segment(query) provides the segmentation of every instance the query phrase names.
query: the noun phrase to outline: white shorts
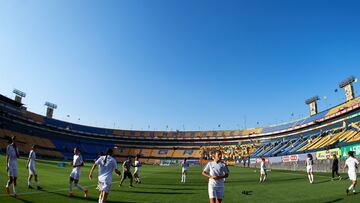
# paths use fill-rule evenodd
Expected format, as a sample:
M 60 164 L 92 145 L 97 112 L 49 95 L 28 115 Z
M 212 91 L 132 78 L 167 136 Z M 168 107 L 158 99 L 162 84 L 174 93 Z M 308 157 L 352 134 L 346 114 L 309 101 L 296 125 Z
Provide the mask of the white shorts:
M 29 175 L 37 175 L 36 171 L 35 166 L 31 166 L 27 169 L 29 170 Z
M 70 177 L 76 180 L 79 180 L 80 176 L 80 172 L 76 171 L 72 171 L 70 175 Z
M 224 187 L 214 187 L 210 185 L 208 187 L 209 198 L 211 199 L 215 198 L 216 199 L 223 199 L 224 193 Z
M 357 180 L 357 176 L 356 172 L 349 172 L 351 173 L 348 172 L 349 179 L 353 181 L 356 181 Z
M 310 164 L 310 166 L 307 166 L 307 173 L 312 173 L 313 172 L 313 168 Z
M 8 172 L 8 176 L 11 177 L 17 177 L 18 175 L 18 169 L 16 165 L 16 167 L 12 166 L 9 166 Z
M 266 169 L 261 169 L 260 172 L 261 175 L 266 175 L 267 173 L 266 174 Z
M 110 183 L 99 181 L 98 184 L 99 191 L 103 191 L 107 193 L 111 192 L 110 191 L 111 185 L 111 183 Z

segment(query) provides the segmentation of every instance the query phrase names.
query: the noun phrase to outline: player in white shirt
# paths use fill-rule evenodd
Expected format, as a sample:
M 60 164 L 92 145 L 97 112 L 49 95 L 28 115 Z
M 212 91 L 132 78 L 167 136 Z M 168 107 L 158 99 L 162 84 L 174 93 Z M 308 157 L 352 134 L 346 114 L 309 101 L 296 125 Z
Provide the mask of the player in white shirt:
M 188 163 L 186 157 L 181 164 L 182 168 L 182 172 L 181 175 L 182 173 L 181 179 L 181 183 L 185 183 L 186 181 L 187 176 L 189 167 L 189 161 Z
M 210 203 L 221 203 L 224 195 L 224 179 L 228 177 L 229 176 L 229 172 L 228 168 L 225 163 L 221 162 L 222 155 L 221 151 L 216 151 L 213 155 L 214 160 L 208 163 L 203 170 L 202 175 L 207 177 L 209 178 L 208 187 L 208 191 Z
M 351 190 L 354 194 L 355 193 L 355 189 L 357 182 L 357 170 L 359 163 L 359 161 L 355 158 L 354 157 L 354 153 L 353 151 L 349 151 L 348 153 L 349 157 L 345 162 L 345 164 L 344 168 L 348 168 L 348 174 L 349 178 L 352 182 L 352 183 L 348 189 L 346 189 L 346 192 L 348 195 Z
M 113 149 L 109 148 L 106 155 L 104 156 L 100 156 L 95 162 L 90 171 L 89 175 L 89 179 L 92 180 L 92 176 L 94 169 L 95 171 L 96 166 L 99 166 L 98 175 L 98 186 L 100 193 L 98 201 L 100 203 L 105 203 L 109 194 L 112 182 L 112 172 L 115 171 L 115 173 L 120 177 L 121 173 L 117 168 L 117 164 L 116 160 L 112 157 L 113 153 Z
M 37 186 L 38 191 L 39 190 L 43 189 L 38 185 L 38 176 L 36 170 L 35 163 L 36 155 L 35 151 L 36 147 L 37 146 L 33 145 L 29 153 L 29 156 L 27 161 L 26 168 L 27 168 L 29 172 L 28 181 L 28 187 L 29 189 L 33 189 L 32 185 L 31 184 L 32 177 L 34 177 L 36 186 Z
M 9 195 L 10 193 L 10 185 L 13 184 L 13 193 L 14 197 L 17 197 L 16 190 L 17 181 L 18 171 L 18 167 L 17 158 L 19 158 L 19 154 L 17 146 L 15 141 L 17 137 L 13 136 L 10 141 L 10 144 L 7 146 L 6 151 L 6 167 L 8 175 L 8 179 L 9 178 L 6 185 L 6 191 Z
M 308 178 L 310 183 L 312 184 L 314 180 L 313 171 L 313 158 L 312 154 L 307 154 L 307 158 L 305 162 L 306 162 L 307 172 Z
M 74 193 L 72 191 L 72 186 L 74 182 L 75 186 L 76 187 L 84 193 L 84 197 L 87 198 L 88 192 L 88 190 L 83 187 L 79 184 L 79 180 L 81 172 L 81 167 L 85 165 L 84 164 L 80 150 L 78 147 L 75 147 L 74 150 L 74 154 L 72 164 L 73 169 L 70 175 L 69 186 L 69 195 L 70 197 L 74 196 Z
M 142 165 L 141 161 L 138 159 L 140 159 L 140 155 L 136 155 L 134 164 L 135 168 L 133 175 L 134 179 L 135 179 L 135 183 L 139 184 L 140 182 L 141 184 L 141 181 L 139 173 L 140 168 Z
M 264 182 L 266 180 L 267 176 L 265 161 L 265 159 L 263 158 L 261 159 L 260 168 L 260 183 Z

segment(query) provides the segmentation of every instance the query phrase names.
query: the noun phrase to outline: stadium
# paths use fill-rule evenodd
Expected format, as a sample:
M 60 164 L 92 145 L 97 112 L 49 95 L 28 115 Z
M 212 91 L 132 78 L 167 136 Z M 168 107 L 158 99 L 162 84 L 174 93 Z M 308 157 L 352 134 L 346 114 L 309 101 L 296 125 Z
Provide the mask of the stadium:
M 360 155 L 360 101 L 358 80 L 359 74 L 359 6 L 357 2 L 343 4 L 339 2 L 239 1 L 160 1 L 109 1 L 105 2 L 83 1 L 0 2 L 0 46 L 0 203 L 77 202 L 121 203 L 236 202 L 272 202 L 277 203 L 302 202 L 360 202 L 358 179 Z
M 258 183 L 257 178 L 251 179 L 252 168 L 258 168 L 261 158 L 265 158 L 269 168 L 274 170 L 271 174 L 273 180 L 266 184 L 280 184 L 284 178 L 282 173 L 300 175 L 305 168 L 306 154 L 311 153 L 315 158 L 314 171 L 319 173 L 318 177 L 319 192 L 328 184 L 332 184 L 326 174 L 330 172 L 330 160 L 333 153 L 340 157 L 342 166 L 348 151 L 353 150 L 359 155 L 360 133 L 360 97 L 354 97 L 353 84 L 355 77 L 349 77 L 338 86 L 345 89 L 347 101 L 324 111 L 317 112 L 317 105 L 318 97 L 313 97 L 306 101 L 310 108 L 311 115 L 298 121 L 267 127 L 238 130 L 210 131 L 138 131 L 100 128 L 70 123 L 52 118 L 53 112 L 56 108 L 55 104 L 47 103 L 47 115 L 43 116 L 26 110 L 21 100 L 26 94 L 18 90 L 14 90 L 15 96 L 14 100 L 0 94 L 1 108 L 1 140 L 0 144 L 1 150 L 5 154 L 8 141 L 12 136 L 16 136 L 20 154 L 25 158 L 33 145 L 38 145 L 37 155 L 43 159 L 39 163 L 40 170 L 50 175 L 53 169 L 59 173 L 66 173 L 73 155 L 73 149 L 78 146 L 82 153 L 83 159 L 90 163 L 95 160 L 99 153 L 105 153 L 108 148 L 114 148 L 114 156 L 119 163 L 124 162 L 129 157 L 140 155 L 142 161 L 145 165 L 143 172 L 145 181 L 163 173 L 169 176 L 169 180 L 177 180 L 178 177 L 172 177 L 175 169 L 185 157 L 192 164 L 192 176 L 199 176 L 201 169 L 211 158 L 211 150 L 222 150 L 224 160 L 234 173 L 249 173 L 246 179 L 231 178 L 226 184 L 236 186 L 239 181 L 238 191 L 247 191 L 246 195 L 239 193 L 225 195 L 234 202 L 238 197 L 245 201 L 272 201 L 258 198 L 251 199 L 251 192 L 256 193 L 258 188 L 251 190 L 240 186 L 241 182 Z M 151 196 L 140 197 L 140 194 L 174 194 L 174 201 L 186 194 L 197 194 L 189 191 L 201 191 L 199 185 L 203 180 L 199 177 L 191 181 L 188 187 L 182 188 L 165 180 L 158 183 L 152 181 L 153 186 L 144 184 L 146 190 L 163 185 L 160 191 L 135 191 L 139 189 L 144 189 L 142 184 L 132 192 L 139 193 L 139 198 L 128 198 L 135 202 L 149 201 L 161 201 L 157 195 L 155 200 Z M 346 199 L 337 199 L 349 202 L 357 202 L 359 198 L 354 196 Z M 27 198 L 32 199 L 31 193 L 24 192 L 23 201 L 28 202 Z M 46 193 L 39 197 L 46 198 L 54 192 L 50 190 L 38 193 Z M 297 184 L 301 178 L 297 176 L 289 180 Z M 6 202 L 14 200 L 1 194 L 1 198 Z M 67 196 L 61 191 L 56 191 L 54 195 Z M 316 201 L 320 199 L 308 199 L 304 198 L 300 202 L 311 201 Z M 57 180 L 51 180 L 51 186 L 56 184 Z M 296 199 L 282 199 L 292 202 Z M 285 169 L 292 172 L 283 172 Z M 320 194 L 321 200 L 325 198 Z

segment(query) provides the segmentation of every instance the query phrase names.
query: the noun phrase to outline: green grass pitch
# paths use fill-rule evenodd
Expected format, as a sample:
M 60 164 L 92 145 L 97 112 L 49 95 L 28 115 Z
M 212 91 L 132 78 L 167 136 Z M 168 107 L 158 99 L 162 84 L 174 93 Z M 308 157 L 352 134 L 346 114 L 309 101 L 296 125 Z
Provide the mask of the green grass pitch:
M 259 184 L 258 170 L 235 167 L 229 167 L 230 171 L 230 176 L 226 181 L 224 202 L 295 202 L 360 202 L 360 194 L 346 196 L 345 189 L 351 184 L 348 179 L 340 181 L 330 181 L 330 174 L 324 173 L 315 173 L 315 184 L 309 184 L 305 172 L 271 171 L 268 175 L 268 181 L 263 184 Z M 201 176 L 201 167 L 191 167 L 189 171 L 188 179 L 186 184 L 180 184 L 180 177 L 181 167 L 142 166 L 141 173 L 143 183 L 138 185 L 135 184 L 135 188 L 128 188 L 129 181 L 125 181 L 122 187 L 118 186 L 120 178 L 114 175 L 112 187 L 108 202 L 124 202 L 128 203 L 139 202 L 149 203 L 162 202 L 166 203 L 187 202 L 193 202 L 197 203 L 208 202 L 207 185 L 207 179 Z M 27 171 L 25 167 L 26 159 L 20 159 L 18 163 L 19 167 L 18 191 L 19 197 L 18 199 L 11 197 L 5 193 L 5 185 L 7 177 L 5 166 L 5 160 L 4 156 L 0 156 L 0 203 L 9 203 L 16 202 L 23 203 L 44 202 L 48 203 L 53 202 L 97 202 L 98 191 L 96 189 L 97 177 L 95 172 L 92 182 L 87 178 L 90 167 L 90 162 L 83 167 L 80 182 L 81 184 L 89 189 L 89 195 L 88 199 L 84 199 L 80 191 L 74 188 L 76 197 L 68 198 L 68 180 L 71 169 L 69 166 L 62 168 L 57 166 L 57 162 L 37 160 L 37 169 L 39 176 L 40 183 L 44 190 L 40 191 L 33 189 L 27 189 Z M 247 194 L 243 194 L 242 191 L 247 191 Z M 342 177 L 347 177 L 343 173 Z M 357 188 L 359 192 L 360 186 Z

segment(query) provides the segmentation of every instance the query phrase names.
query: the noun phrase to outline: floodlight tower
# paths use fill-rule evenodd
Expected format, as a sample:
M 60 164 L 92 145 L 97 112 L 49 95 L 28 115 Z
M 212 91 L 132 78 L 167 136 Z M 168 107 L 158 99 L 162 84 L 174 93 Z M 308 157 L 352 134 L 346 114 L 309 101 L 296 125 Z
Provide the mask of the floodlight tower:
M 53 112 L 55 108 L 56 110 L 57 106 L 58 105 L 49 102 L 45 102 L 45 106 L 47 106 L 47 110 L 46 117 L 51 118 L 53 117 Z
M 318 113 L 317 105 L 317 101 L 320 100 L 319 96 L 314 96 L 310 98 L 306 100 L 305 99 L 305 104 L 309 105 L 310 111 L 310 116 L 314 115 Z
M 355 98 L 353 86 L 353 84 L 351 83 L 356 82 L 357 79 L 353 76 L 350 76 L 339 83 L 339 87 L 343 89 L 344 89 L 345 94 L 346 98 L 346 102 L 347 101 L 351 100 Z
M 13 92 L 15 95 L 15 101 L 21 103 L 22 102 L 22 98 L 26 97 L 26 93 L 21 91 L 17 89 L 14 89 Z

